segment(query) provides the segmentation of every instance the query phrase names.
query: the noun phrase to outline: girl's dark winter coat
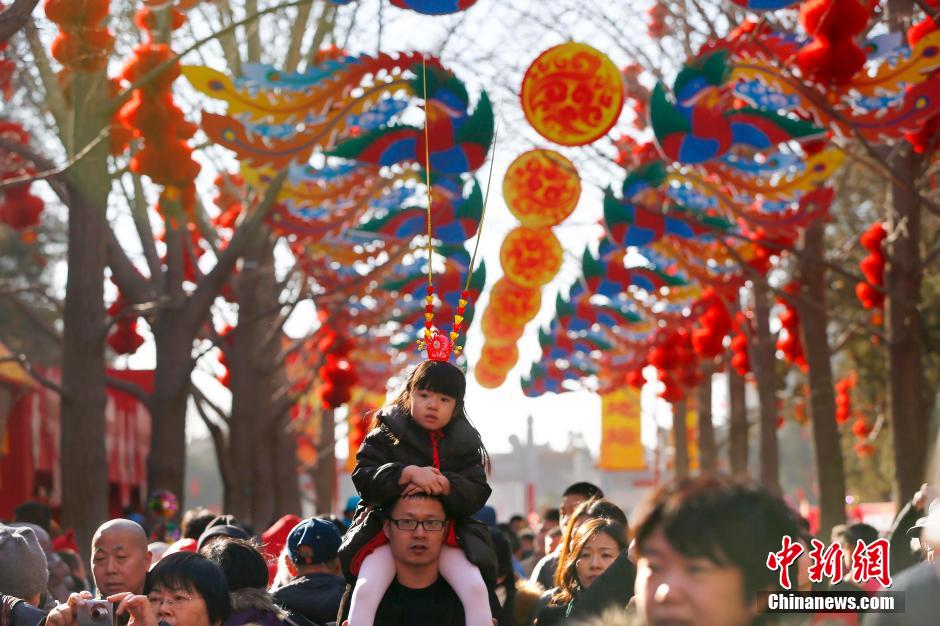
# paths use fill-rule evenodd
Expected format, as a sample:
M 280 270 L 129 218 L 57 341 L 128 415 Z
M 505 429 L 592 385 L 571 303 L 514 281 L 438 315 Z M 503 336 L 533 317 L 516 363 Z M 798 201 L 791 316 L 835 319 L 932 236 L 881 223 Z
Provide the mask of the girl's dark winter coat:
M 479 567 L 486 581 L 495 580 L 496 564 L 495 553 L 488 531 L 484 525 L 468 517 L 483 507 L 492 491 L 486 480 L 479 434 L 465 419 L 455 418 L 441 431 L 433 433 L 420 427 L 406 413 L 395 407 L 384 409 L 377 414 L 379 425 L 366 436 L 356 456 L 357 462 L 352 479 L 362 498 L 353 523 L 345 535 L 339 553 L 344 573 L 352 580 L 349 566 L 356 554 L 377 534 L 382 532 L 383 514 L 376 508 L 389 506 L 400 496 L 406 485 L 399 485 L 403 469 L 408 465 L 435 466 L 435 446 L 437 451 L 438 468 L 450 483 L 450 494 L 440 497 L 449 519 L 455 519 L 457 542 L 472 563 Z

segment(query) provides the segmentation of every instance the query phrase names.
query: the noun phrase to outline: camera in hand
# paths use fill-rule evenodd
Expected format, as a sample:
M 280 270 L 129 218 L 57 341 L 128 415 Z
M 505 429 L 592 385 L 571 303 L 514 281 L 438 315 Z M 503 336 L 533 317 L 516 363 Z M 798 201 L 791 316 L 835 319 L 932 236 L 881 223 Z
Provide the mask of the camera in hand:
M 77 616 L 77 626 L 113 626 L 114 622 L 114 608 L 113 604 L 105 600 L 88 600 L 79 610 Z

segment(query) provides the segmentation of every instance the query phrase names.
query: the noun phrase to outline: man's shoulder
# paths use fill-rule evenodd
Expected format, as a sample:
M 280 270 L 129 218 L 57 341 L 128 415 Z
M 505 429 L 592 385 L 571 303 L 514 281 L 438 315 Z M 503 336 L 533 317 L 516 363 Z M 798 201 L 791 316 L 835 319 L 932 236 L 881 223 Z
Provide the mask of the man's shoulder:
M 311 576 L 306 576 L 295 579 L 272 593 L 275 600 L 281 600 L 312 593 L 319 594 L 341 592 L 345 589 L 345 582 L 343 578 L 338 576 L 326 574 L 319 574 Z
M 893 590 L 918 590 L 922 591 L 931 590 L 936 590 L 940 591 L 940 564 L 924 561 L 903 570 L 895 576 L 891 588 Z M 937 601 L 940 602 L 940 594 L 938 594 Z
M 13 604 L 12 615 L 12 626 L 36 626 L 42 622 L 46 616 L 46 611 L 37 608 L 25 601 L 20 601 Z

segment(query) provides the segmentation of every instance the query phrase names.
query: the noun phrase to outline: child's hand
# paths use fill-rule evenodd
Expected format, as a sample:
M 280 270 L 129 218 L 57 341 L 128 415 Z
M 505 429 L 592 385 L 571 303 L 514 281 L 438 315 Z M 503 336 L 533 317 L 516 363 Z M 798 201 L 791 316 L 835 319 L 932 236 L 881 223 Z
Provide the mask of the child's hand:
M 445 488 L 449 493 L 449 482 L 440 472 L 437 468 L 431 467 L 425 467 L 409 466 L 409 484 L 403 494 L 405 494 L 408 488 L 413 485 L 418 489 L 414 493 L 421 491 L 433 495 L 441 495 L 445 493 Z

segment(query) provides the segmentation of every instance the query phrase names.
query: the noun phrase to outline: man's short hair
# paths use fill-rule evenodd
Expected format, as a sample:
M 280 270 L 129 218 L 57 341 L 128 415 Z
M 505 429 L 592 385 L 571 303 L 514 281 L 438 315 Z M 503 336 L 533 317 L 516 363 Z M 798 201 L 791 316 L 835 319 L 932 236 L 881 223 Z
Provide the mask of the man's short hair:
M 420 492 L 409 495 L 403 495 L 393 500 L 383 507 L 378 509 L 386 519 L 390 518 L 392 512 L 400 501 L 421 500 L 429 499 L 438 501 L 443 508 L 443 499 L 439 496 Z M 445 517 L 446 515 L 446 507 L 445 509 Z
M 636 520 L 636 541 L 641 554 L 645 542 L 660 528 L 670 545 L 684 556 L 692 558 L 704 557 L 720 566 L 732 566 L 741 572 L 746 602 L 750 602 L 760 590 L 778 588 L 778 573 L 766 566 L 767 554 L 780 550 L 783 537 L 789 535 L 796 541 L 799 530 L 795 514 L 781 498 L 755 483 L 739 481 L 723 477 L 704 476 L 665 484 L 654 491 L 640 507 Z M 795 580 L 797 566 L 795 562 L 791 567 L 791 578 Z
M 554 507 L 545 510 L 544 514 L 542 516 L 543 523 L 549 521 L 560 522 L 560 512 L 558 508 Z
M 628 526 L 627 517 L 623 510 L 618 506 L 612 502 L 603 498 L 593 498 L 584 503 L 584 509 L 581 511 L 581 515 L 585 515 L 593 519 L 601 518 L 615 521 L 626 527 Z
M 562 496 L 580 495 L 586 498 L 591 498 L 596 497 L 603 498 L 604 495 L 601 489 L 597 486 L 591 483 L 582 481 L 573 484 L 567 487 L 563 493 Z
M 877 529 L 870 525 L 865 523 L 857 523 L 848 526 L 845 530 L 844 538 L 847 544 L 854 549 L 858 540 L 862 540 L 867 545 L 875 541 L 879 538 L 879 533 Z
M 14 509 L 14 522 L 28 522 L 39 526 L 48 533 L 51 533 L 51 512 L 48 506 L 38 501 L 25 501 Z

